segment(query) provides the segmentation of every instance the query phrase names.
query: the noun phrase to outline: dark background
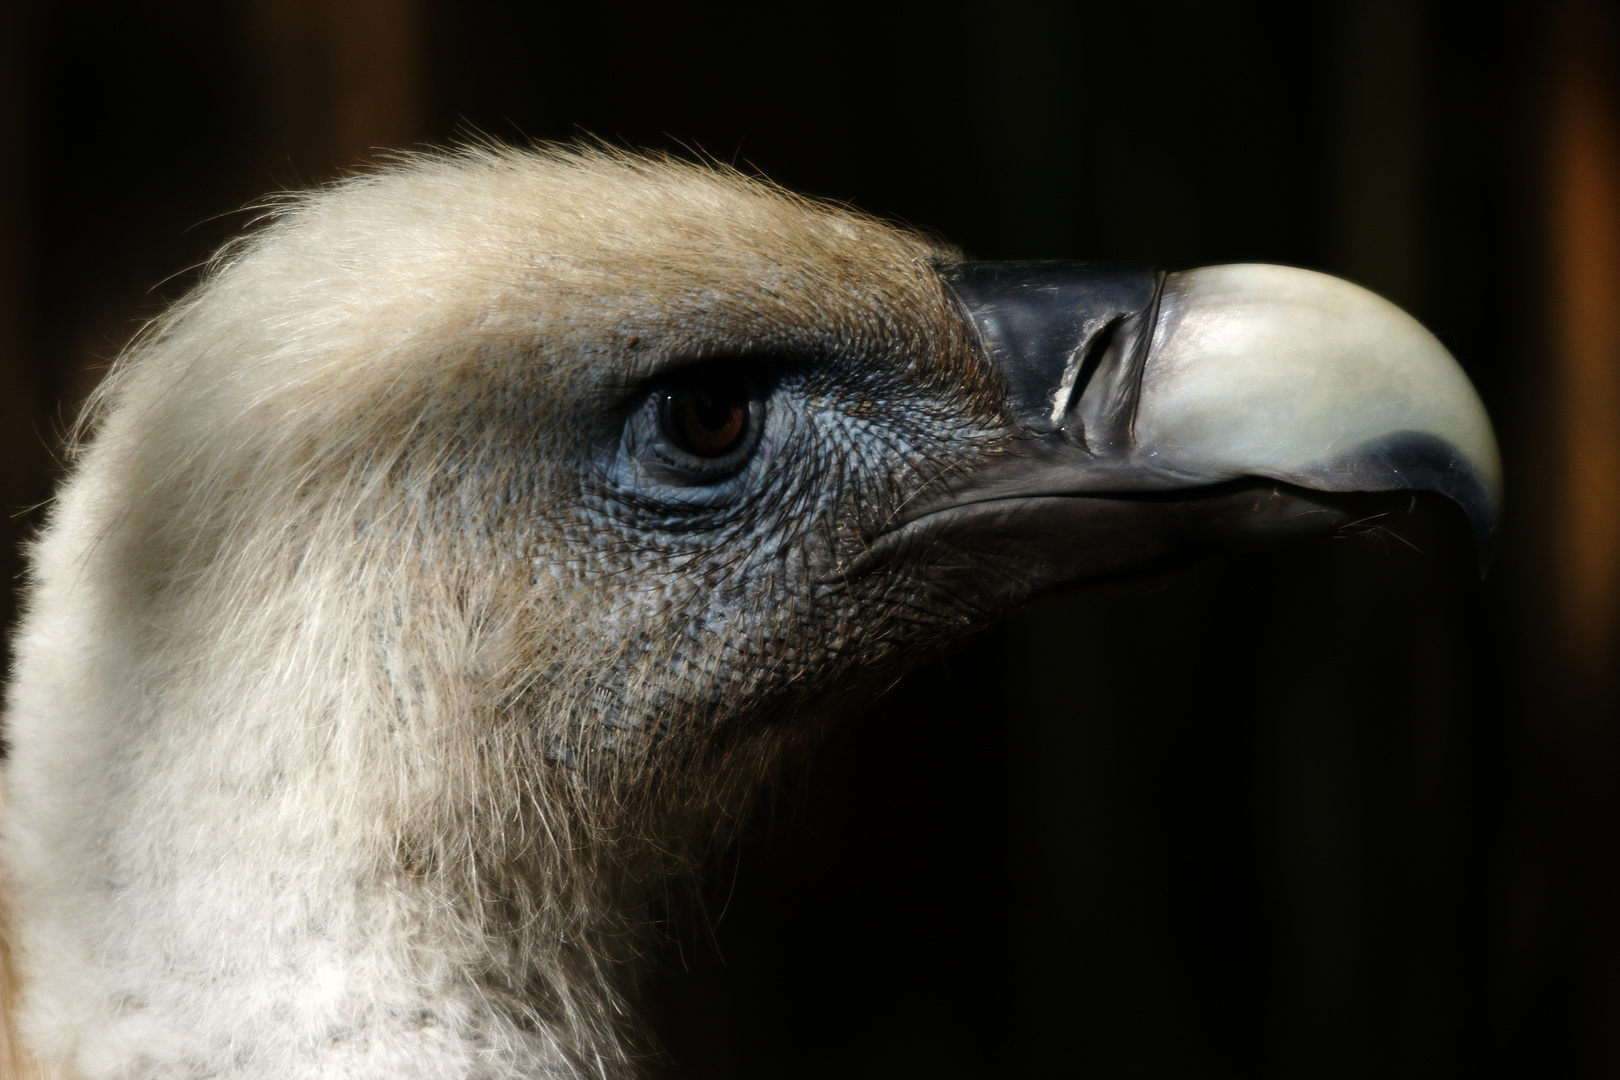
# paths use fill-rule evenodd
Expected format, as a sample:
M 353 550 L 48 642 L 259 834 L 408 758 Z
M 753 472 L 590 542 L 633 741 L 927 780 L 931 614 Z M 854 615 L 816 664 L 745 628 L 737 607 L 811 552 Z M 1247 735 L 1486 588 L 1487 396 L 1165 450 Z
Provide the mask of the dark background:
M 1383 532 L 1235 559 L 1046 603 L 910 677 L 828 746 L 811 778 L 763 809 L 758 827 L 717 865 L 706 917 L 686 922 L 648 994 L 670 1077 L 1620 1076 L 1620 340 L 1620 22 L 1599 3 L 1229 2 L 943 4 L 907 10 L 844 2 L 786 7 L 603 2 L 567 8 L 489 0 L 229 0 L 56 4 L 0 0 L 0 429 L 7 582 L 56 472 L 56 448 L 79 400 L 138 325 L 195 281 L 200 260 L 253 217 L 241 208 L 265 191 L 322 181 L 392 148 L 483 133 L 503 140 L 600 138 L 715 157 L 800 189 L 937 231 L 981 258 L 1063 256 L 1142 260 L 1170 269 L 1250 259 L 1321 268 L 1358 280 L 1409 308 L 1456 352 L 1497 420 L 1509 476 L 1505 532 L 1492 576 L 1478 582 L 1460 524 L 1441 507 Z

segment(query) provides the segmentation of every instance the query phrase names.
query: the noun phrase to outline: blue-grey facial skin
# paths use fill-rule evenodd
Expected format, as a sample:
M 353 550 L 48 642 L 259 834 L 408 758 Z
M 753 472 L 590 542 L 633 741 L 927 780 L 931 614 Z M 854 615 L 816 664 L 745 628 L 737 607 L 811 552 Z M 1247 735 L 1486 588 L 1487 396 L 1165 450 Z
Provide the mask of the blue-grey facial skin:
M 879 662 L 915 643 L 927 622 L 913 607 L 923 590 L 896 573 L 851 575 L 851 559 L 918 490 L 985 453 L 997 440 L 997 431 L 917 379 L 907 379 L 887 357 L 864 354 L 797 354 L 783 350 L 759 350 L 738 356 L 717 356 L 630 388 L 622 401 L 600 412 L 579 469 L 579 523 L 611 561 L 598 580 L 622 586 L 609 610 L 620 614 L 626 634 L 622 663 L 675 664 L 686 702 L 600 720 L 609 729 L 680 711 L 680 704 L 721 711 L 742 700 L 768 705 L 778 692 L 792 695 L 806 668 L 836 669 L 858 636 L 862 662 Z M 749 395 L 747 423 L 738 451 L 710 464 L 680 450 L 661 421 L 660 405 L 670 386 L 700 384 L 704 379 L 739 380 Z
M 579 603 L 578 632 L 547 630 L 551 640 L 525 651 L 543 661 L 520 681 L 512 705 L 546 728 L 544 755 L 564 767 L 602 760 L 604 751 L 643 755 L 681 730 L 714 737 L 770 729 L 852 673 L 896 667 L 961 635 L 964 622 L 930 597 L 927 578 L 909 561 L 857 568 L 858 557 L 919 493 L 965 471 L 1005 442 L 1008 425 L 994 407 L 999 390 L 973 355 L 930 356 L 920 334 L 830 347 L 800 339 L 773 345 L 766 336 L 692 344 L 647 359 L 604 347 L 599 362 L 565 365 L 542 358 L 513 379 L 509 357 L 491 363 L 504 371 L 498 396 L 476 396 L 457 425 L 465 434 L 420 495 L 440 514 L 460 516 L 455 532 L 500 565 L 502 552 L 526 552 L 522 570 L 507 561 L 496 573 L 525 573 L 537 604 Z M 707 461 L 683 450 L 671 437 L 660 408 L 671 388 L 701 386 L 707 380 L 744 388 L 748 417 L 736 451 Z M 563 703 L 548 695 L 552 686 L 578 686 L 582 667 L 591 693 Z M 509 467 L 520 453 L 533 463 L 526 470 Z M 658 348 L 638 340 L 631 354 Z

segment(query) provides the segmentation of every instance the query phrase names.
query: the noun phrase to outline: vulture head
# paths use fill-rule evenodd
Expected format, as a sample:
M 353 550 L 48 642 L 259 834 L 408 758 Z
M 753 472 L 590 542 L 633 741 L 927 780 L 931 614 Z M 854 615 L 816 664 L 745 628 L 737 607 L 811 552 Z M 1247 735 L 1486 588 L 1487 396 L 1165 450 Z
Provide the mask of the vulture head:
M 1446 352 L 1407 315 L 1351 285 L 1306 271 L 1240 265 L 1173 274 L 1085 263 L 973 263 L 930 239 L 727 172 L 606 153 L 478 151 L 419 159 L 291 201 L 255 236 L 222 252 L 206 281 L 139 337 L 100 390 L 33 560 L 7 712 L 9 806 L 4 835 L 22 1042 L 63 1076 L 82 1078 L 621 1076 L 635 1071 L 623 993 L 665 894 L 783 761 L 872 688 L 1036 594 L 1209 550 L 1335 530 L 1418 489 L 1459 502 L 1488 551 L 1500 480 L 1494 440 L 1477 397 Z

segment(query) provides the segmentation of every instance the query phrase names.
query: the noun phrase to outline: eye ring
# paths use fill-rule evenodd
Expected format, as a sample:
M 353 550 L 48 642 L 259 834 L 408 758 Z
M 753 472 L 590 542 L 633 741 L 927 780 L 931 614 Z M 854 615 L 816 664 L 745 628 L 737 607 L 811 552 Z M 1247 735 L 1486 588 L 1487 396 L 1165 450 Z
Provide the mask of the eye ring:
M 658 459 L 688 482 L 712 483 L 734 473 L 747 462 L 758 445 L 765 421 L 765 402 L 756 381 L 734 364 L 710 364 L 694 367 L 667 380 L 649 396 L 650 416 L 657 433 Z

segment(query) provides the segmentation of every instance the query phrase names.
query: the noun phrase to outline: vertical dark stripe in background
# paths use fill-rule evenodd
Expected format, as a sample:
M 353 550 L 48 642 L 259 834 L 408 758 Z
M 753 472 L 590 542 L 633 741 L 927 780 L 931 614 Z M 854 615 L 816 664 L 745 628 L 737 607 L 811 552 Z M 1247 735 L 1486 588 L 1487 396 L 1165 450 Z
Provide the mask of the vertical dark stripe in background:
M 1354 0 L 1339 5 L 1333 29 L 1338 55 L 1333 57 L 1335 81 L 1331 178 L 1334 217 L 1333 256 L 1342 274 L 1412 310 L 1422 305 L 1428 268 L 1425 257 L 1424 198 L 1425 89 L 1423 79 L 1422 13 L 1416 0 Z
M 35 265 L 33 126 L 34 68 L 32 57 L 35 24 L 31 10 L 18 5 L 0 5 L 0 542 L 0 580 L 7 584 L 0 592 L 0 624 L 9 630 L 15 615 L 16 590 L 11 585 L 21 571 L 19 515 L 48 494 L 45 464 L 52 432 L 45 422 L 48 411 L 38 360 Z M 0 648 L 0 659 L 10 652 Z

